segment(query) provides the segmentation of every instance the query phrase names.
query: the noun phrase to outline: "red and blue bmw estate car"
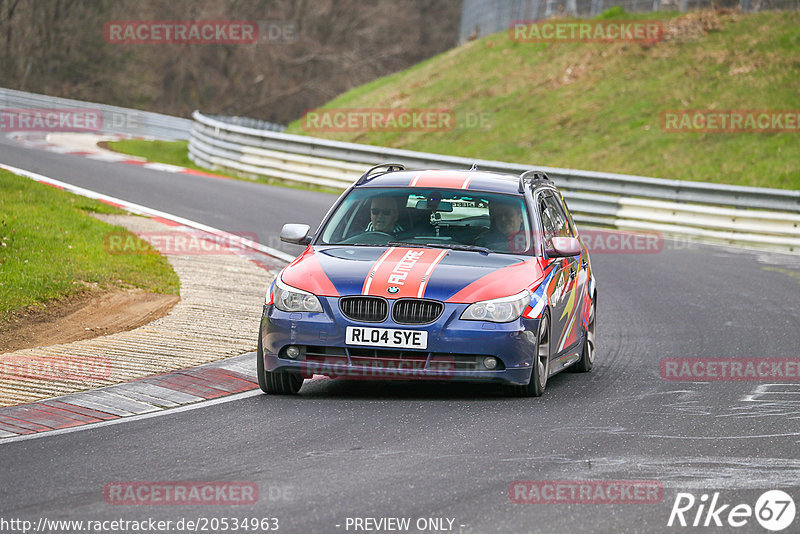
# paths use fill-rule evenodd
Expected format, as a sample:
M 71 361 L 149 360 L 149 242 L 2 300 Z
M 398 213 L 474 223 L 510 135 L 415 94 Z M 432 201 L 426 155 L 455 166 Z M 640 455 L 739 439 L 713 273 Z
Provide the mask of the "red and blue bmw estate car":
M 497 382 L 512 396 L 541 396 L 550 376 L 565 369 L 586 372 L 593 368 L 595 355 L 596 286 L 589 257 L 560 192 L 542 171 L 529 171 L 517 176 L 474 170 L 439 170 L 411 171 L 398 164 L 382 164 L 368 170 L 337 201 L 312 236 L 308 225 L 288 224 L 282 228 L 281 240 L 307 246 L 303 253 L 281 271 L 267 292 L 259 334 L 257 361 L 259 385 L 266 394 L 297 394 L 305 379 L 317 375 L 345 378 Z

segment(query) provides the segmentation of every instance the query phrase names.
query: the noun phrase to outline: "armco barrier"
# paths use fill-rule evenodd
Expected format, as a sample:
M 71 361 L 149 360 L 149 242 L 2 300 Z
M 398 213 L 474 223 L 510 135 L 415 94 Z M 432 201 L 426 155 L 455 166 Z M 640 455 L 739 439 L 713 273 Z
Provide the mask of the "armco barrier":
M 193 122 L 188 119 L 155 113 L 101 104 L 30 93 L 0 87 L 0 109 L 51 110 L 49 109 L 96 110 L 101 112 L 103 117 L 101 129 L 101 133 L 109 133 L 129 135 L 135 137 L 149 137 L 166 140 L 187 140 Z
M 410 169 L 437 168 L 470 168 L 474 163 L 482 170 L 516 174 L 532 168 L 544 170 L 562 190 L 577 220 L 584 223 L 613 226 L 621 229 L 655 231 L 670 235 L 798 253 L 800 249 L 800 191 L 794 191 L 672 180 L 579 170 L 524 165 L 419 152 L 328 140 L 245 127 L 204 115 L 196 110 L 189 142 L 189 157 L 199 165 L 213 169 L 222 169 L 248 175 L 266 176 L 294 182 L 344 189 L 353 183 L 368 166 L 389 161 L 403 163 Z

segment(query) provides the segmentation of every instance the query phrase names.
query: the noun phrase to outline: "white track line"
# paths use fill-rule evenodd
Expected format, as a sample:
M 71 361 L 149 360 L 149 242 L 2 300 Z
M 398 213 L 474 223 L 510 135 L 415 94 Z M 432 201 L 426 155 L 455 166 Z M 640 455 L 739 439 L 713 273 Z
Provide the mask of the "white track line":
M 0 163 L 0 167 L 14 173 L 34 180 L 38 182 L 49 184 L 79 195 L 98 200 L 102 200 L 120 205 L 130 212 L 153 217 L 157 217 L 172 221 L 182 225 L 210 233 L 227 239 L 231 242 L 237 242 L 244 246 L 283 261 L 290 262 L 294 260 L 294 256 L 288 254 L 245 238 L 187 219 L 90 190 L 76 186 L 26 170 Z

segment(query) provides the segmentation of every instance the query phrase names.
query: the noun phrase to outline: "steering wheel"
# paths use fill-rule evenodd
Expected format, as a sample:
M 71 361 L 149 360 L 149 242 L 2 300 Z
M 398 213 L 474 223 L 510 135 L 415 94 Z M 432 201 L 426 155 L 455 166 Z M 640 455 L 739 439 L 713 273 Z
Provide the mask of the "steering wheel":
M 387 244 L 379 237 L 393 238 L 392 234 L 378 231 L 368 231 L 357 235 L 356 235 L 342 241 L 343 244 Z

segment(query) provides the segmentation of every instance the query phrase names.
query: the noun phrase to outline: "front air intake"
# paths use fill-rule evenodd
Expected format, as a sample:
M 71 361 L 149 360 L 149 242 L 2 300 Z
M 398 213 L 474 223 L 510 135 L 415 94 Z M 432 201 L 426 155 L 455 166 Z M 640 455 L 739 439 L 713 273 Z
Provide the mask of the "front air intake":
M 426 324 L 431 323 L 437 320 L 444 310 L 444 306 L 441 302 L 432 300 L 411 298 L 400 299 L 395 302 L 393 308 L 393 320 L 399 324 Z
M 386 300 L 380 297 L 362 296 L 342 297 L 339 303 L 341 312 L 348 318 L 355 321 L 364 322 L 382 322 L 386 320 L 388 316 L 388 304 Z

